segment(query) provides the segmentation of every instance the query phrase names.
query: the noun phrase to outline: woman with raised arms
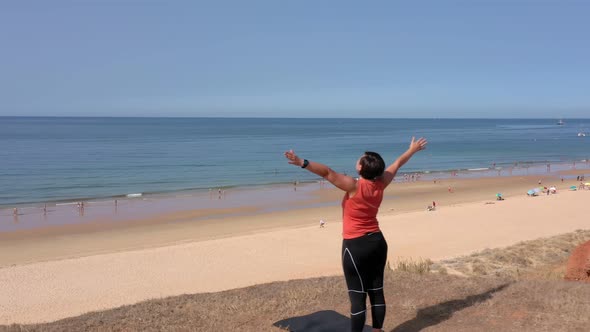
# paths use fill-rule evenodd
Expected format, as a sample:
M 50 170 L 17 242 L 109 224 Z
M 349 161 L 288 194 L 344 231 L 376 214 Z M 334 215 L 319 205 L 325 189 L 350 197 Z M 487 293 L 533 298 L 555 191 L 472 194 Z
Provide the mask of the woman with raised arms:
M 417 140 L 413 136 L 409 148 L 385 169 L 385 162 L 379 154 L 374 152 L 366 152 L 357 160 L 356 169 L 360 177 L 357 179 L 334 171 L 324 164 L 300 158 L 292 149 L 284 154 L 291 164 L 296 165 L 320 176 L 345 192 L 342 203 L 343 215 L 343 230 L 342 263 L 351 305 L 351 327 L 353 332 L 362 331 L 366 318 L 366 298 L 368 294 L 371 305 L 372 323 L 374 331 L 381 331 L 385 317 L 386 309 L 383 287 L 383 279 L 387 256 L 388 246 L 380 230 L 377 218 L 377 213 L 383 198 L 383 191 L 393 180 L 398 170 L 417 152 L 425 149 L 427 142 L 423 137 Z

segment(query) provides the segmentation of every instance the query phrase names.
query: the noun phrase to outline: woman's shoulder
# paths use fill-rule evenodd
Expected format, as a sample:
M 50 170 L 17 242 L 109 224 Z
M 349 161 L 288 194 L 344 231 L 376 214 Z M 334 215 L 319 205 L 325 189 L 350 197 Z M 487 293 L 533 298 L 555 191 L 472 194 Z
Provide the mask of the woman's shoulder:
M 357 181 L 358 184 L 365 183 L 371 186 L 375 186 L 382 187 L 385 185 L 382 178 L 380 177 L 377 178 L 372 180 L 361 178 L 363 177 L 359 177 Z

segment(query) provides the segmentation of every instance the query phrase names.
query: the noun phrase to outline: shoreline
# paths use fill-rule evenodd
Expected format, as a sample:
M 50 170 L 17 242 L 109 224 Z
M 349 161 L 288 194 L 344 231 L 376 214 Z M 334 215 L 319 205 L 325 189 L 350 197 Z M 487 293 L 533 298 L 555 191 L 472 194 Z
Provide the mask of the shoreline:
M 340 202 L 344 193 L 334 187 L 318 189 L 313 184 L 303 190 L 278 192 L 285 195 L 280 203 L 271 200 L 270 205 L 279 203 L 279 208 L 268 211 L 269 205 L 254 204 L 232 207 L 197 208 L 189 210 L 162 211 L 148 215 L 132 214 L 132 218 L 124 219 L 101 218 L 74 223 L 54 225 L 42 222 L 40 227 L 25 228 L 0 233 L 0 267 L 28 264 L 37 262 L 115 252 L 158 247 L 190 242 L 198 242 L 228 238 L 241 235 L 269 232 L 282 229 L 293 229 L 315 226 L 321 218 L 333 224 L 341 221 Z M 501 192 L 504 198 L 509 199 L 525 196 L 527 190 L 538 186 L 537 182 L 540 178 L 546 186 L 556 185 L 559 191 L 565 191 L 572 185 L 577 185 L 575 179 L 562 182 L 560 173 L 542 177 L 536 176 L 491 177 L 477 178 L 455 178 L 432 181 L 422 181 L 394 183 L 386 190 L 378 217 L 382 218 L 410 212 L 424 211 L 435 200 L 438 209 L 482 201 L 494 202 L 496 193 Z M 277 191 L 269 191 L 270 196 L 276 196 Z M 447 191 L 450 186 L 454 192 Z
M 217 186 L 208 188 L 191 188 L 179 190 L 152 192 L 121 193 L 110 196 L 68 198 L 53 200 L 24 202 L 18 203 L 0 203 L 0 218 L 12 215 L 12 208 L 27 209 L 36 209 L 40 211 L 44 205 L 50 208 L 59 206 L 72 205 L 82 201 L 93 204 L 114 202 L 116 200 L 120 202 L 141 200 L 168 199 L 178 197 L 191 197 L 210 196 L 213 189 L 213 195 L 217 196 L 218 189 L 228 192 L 258 191 L 270 188 L 292 188 L 293 181 L 280 181 L 262 184 L 230 185 Z M 533 175 L 549 175 L 570 171 L 577 171 L 590 174 L 590 160 L 582 159 L 556 162 L 544 161 L 516 161 L 512 163 L 489 163 L 494 166 L 467 168 L 458 168 L 443 170 L 419 170 L 410 172 L 400 171 L 396 178 L 400 179 L 399 184 L 404 176 L 416 174 L 427 180 L 439 179 L 446 179 L 458 177 L 465 178 L 518 176 Z M 303 186 L 317 184 L 322 178 L 307 177 L 303 180 L 293 179 Z M 551 164 L 551 170 L 547 169 L 546 164 Z
M 324 191 L 335 190 L 332 184 L 318 180 L 300 183 L 294 187 L 293 183 L 283 184 L 260 185 L 248 187 L 236 187 L 231 190 L 224 190 L 218 194 L 215 190 L 204 192 L 183 191 L 166 194 L 158 194 L 115 200 L 100 199 L 75 202 L 48 203 L 45 210 L 42 203 L 16 207 L 0 207 L 0 239 L 8 233 L 20 232 L 51 227 L 61 227 L 102 223 L 106 224 L 119 223 L 133 224 L 142 219 L 152 219 L 156 215 L 166 219 L 171 219 L 163 215 L 183 214 L 176 219 L 201 220 L 236 217 L 258 213 L 267 213 L 336 205 L 340 202 L 328 202 L 316 197 L 324 195 L 317 190 Z M 572 163 L 553 164 L 551 172 L 547 172 L 544 164 L 529 168 L 522 167 L 509 170 L 498 168 L 475 169 L 458 173 L 400 173 L 396 178 L 395 185 L 405 185 L 409 183 L 427 183 L 436 179 L 442 182 L 451 181 L 487 179 L 503 179 L 521 177 L 560 177 L 568 180 L 574 180 L 576 175 L 590 175 L 590 164 L 584 163 L 574 170 Z M 404 181 L 404 174 L 421 174 L 419 181 Z M 81 210 L 80 203 L 84 204 Z

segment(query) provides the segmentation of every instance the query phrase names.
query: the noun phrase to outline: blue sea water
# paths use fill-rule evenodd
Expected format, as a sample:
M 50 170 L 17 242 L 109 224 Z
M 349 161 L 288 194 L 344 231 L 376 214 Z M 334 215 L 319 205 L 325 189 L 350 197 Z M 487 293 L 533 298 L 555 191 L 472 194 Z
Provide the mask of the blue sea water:
M 590 136 L 578 137 L 576 133 L 590 129 L 590 119 L 567 119 L 565 126 L 558 126 L 555 119 L 299 119 L 273 118 L 123 118 L 51 117 L 0 117 L 0 206 L 111 197 L 133 193 L 161 193 L 224 187 L 236 187 L 316 180 L 316 176 L 288 164 L 282 155 L 285 150 L 294 149 L 301 157 L 324 163 L 341 172 L 353 173 L 356 160 L 365 150 L 378 151 L 389 163 L 406 149 L 412 136 L 423 136 L 429 139 L 428 149 L 415 156 L 404 168 L 404 172 L 429 172 L 491 167 L 493 162 L 498 167 L 508 167 L 517 162 L 521 164 L 587 160 L 590 156 Z

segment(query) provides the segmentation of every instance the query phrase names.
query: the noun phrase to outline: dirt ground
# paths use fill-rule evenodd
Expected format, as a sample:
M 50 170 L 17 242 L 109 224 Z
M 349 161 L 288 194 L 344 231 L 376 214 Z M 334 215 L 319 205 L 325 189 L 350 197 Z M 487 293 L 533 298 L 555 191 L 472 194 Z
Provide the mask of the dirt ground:
M 590 241 L 588 241 L 575 248 L 570 257 L 568 261 L 566 271 L 565 278 L 566 280 L 579 281 L 590 283 Z

